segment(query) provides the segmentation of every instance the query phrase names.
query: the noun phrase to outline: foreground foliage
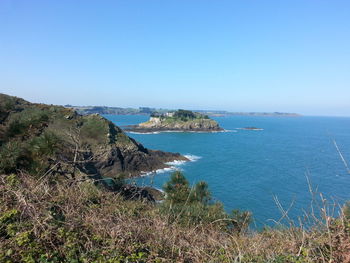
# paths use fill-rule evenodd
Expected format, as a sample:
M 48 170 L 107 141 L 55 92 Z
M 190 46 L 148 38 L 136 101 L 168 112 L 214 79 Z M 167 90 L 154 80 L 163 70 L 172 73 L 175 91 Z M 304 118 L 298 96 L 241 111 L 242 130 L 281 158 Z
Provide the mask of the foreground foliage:
M 169 181 L 164 186 L 164 190 L 166 194 L 166 198 L 160 207 L 161 213 L 166 214 L 169 221 L 174 222 L 187 226 L 195 226 L 201 224 L 214 224 L 219 229 L 232 232 L 240 233 L 246 230 L 251 221 L 251 214 L 248 212 L 242 212 L 238 210 L 234 211 L 231 218 L 224 210 L 222 203 L 218 202 L 211 202 L 211 195 L 207 183 L 202 180 L 192 187 L 181 172 L 178 171 L 173 173 Z
M 345 216 L 336 219 L 327 217 L 319 224 L 308 230 L 294 227 L 274 229 L 265 229 L 260 232 L 247 231 L 239 233 L 232 228 L 224 228 L 221 222 L 216 219 L 222 211 L 208 201 L 208 192 L 202 183 L 190 189 L 190 201 L 200 206 L 208 213 L 207 209 L 217 209 L 213 218 L 201 215 L 197 219 L 191 220 L 200 209 L 193 213 L 188 210 L 182 211 L 191 215 L 189 221 L 187 216 L 174 218 L 172 214 L 166 213 L 153 204 L 137 201 L 126 201 L 117 194 L 106 190 L 86 181 L 69 185 L 55 176 L 49 174 L 39 179 L 27 174 L 0 175 L 0 262 L 207 262 L 349 262 L 350 249 L 349 234 L 349 222 Z M 184 193 L 183 197 L 179 194 L 180 199 L 185 198 L 188 188 L 187 181 L 178 174 L 166 185 L 165 190 L 169 193 L 178 187 L 182 188 L 178 193 Z M 182 200 L 169 198 L 164 203 L 181 204 Z

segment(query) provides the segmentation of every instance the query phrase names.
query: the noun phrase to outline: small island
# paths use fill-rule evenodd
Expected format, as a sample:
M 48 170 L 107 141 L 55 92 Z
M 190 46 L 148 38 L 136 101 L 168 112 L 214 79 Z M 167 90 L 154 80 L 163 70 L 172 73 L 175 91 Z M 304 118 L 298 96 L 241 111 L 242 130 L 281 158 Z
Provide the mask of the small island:
M 127 131 L 144 133 L 157 132 L 177 131 L 180 132 L 215 132 L 224 131 L 215 120 L 211 119 L 206 115 L 199 113 L 181 109 L 176 111 L 172 112 L 161 113 L 155 112 L 151 114 L 150 118 L 147 122 L 141 123 L 137 125 L 125 127 L 126 132 Z
M 250 130 L 259 131 L 264 130 L 262 128 L 252 127 L 245 127 L 243 128 L 238 128 L 236 129 L 246 130 Z

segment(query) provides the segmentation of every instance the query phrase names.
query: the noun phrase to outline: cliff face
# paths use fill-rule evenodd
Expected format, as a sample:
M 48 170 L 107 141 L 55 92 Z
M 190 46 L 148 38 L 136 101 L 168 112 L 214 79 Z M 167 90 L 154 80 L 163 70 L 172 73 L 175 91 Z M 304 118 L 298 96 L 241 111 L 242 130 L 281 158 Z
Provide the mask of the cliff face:
M 179 154 L 150 150 L 126 135 L 119 127 L 97 114 L 84 116 L 79 115 L 73 110 L 58 106 L 30 103 L 18 98 L 0 94 L 0 172 L 9 173 L 21 170 L 29 171 L 33 174 L 41 175 L 49 172 L 61 174 L 66 177 L 91 177 L 97 179 L 105 177 L 117 177 L 123 174 L 127 177 L 136 176 L 142 172 L 146 172 L 166 167 L 165 162 L 187 159 Z

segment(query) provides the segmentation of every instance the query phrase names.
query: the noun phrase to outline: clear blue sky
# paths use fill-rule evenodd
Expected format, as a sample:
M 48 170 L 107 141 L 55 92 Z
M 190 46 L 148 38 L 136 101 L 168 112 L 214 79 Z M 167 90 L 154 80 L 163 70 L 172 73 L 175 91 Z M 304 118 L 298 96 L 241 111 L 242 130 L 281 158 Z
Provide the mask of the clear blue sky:
M 135 107 L 142 106 L 197 109 L 221 109 L 235 111 L 274 111 L 295 112 L 312 115 L 350 115 L 350 0 L 278 0 L 274 1 L 242 0 L 127 0 L 121 1 L 71 0 L 43 1 L 31 0 L 0 0 L 0 92 L 22 97 L 30 101 L 57 104 L 125 106 Z

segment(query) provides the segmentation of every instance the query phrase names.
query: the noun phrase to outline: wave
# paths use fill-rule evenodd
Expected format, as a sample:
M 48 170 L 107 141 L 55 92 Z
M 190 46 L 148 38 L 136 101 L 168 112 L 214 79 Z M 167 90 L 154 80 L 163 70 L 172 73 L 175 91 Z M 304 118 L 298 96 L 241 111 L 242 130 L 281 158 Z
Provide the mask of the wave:
M 174 171 L 182 171 L 181 166 L 188 162 L 189 161 L 180 160 L 176 160 L 171 162 L 166 162 L 165 164 L 170 166 L 164 168 L 155 170 L 150 172 L 141 172 L 140 176 L 142 177 L 159 174 L 166 173 Z M 197 161 L 202 158 L 202 157 L 194 155 L 188 154 L 187 155 L 183 155 L 191 162 L 193 162 Z
M 135 134 L 158 134 L 161 132 L 135 132 L 129 131 L 126 133 Z
M 165 168 L 159 169 L 149 172 L 141 172 L 141 177 L 149 176 L 159 174 L 175 171 L 180 171 L 182 170 L 178 167 L 174 166 L 169 166 L 171 167 L 167 167 Z
M 187 162 L 188 161 L 182 160 L 176 160 L 171 162 L 167 162 L 164 164 L 168 165 L 173 166 L 178 166 L 183 164 Z
M 191 161 L 192 162 L 198 161 L 198 160 L 202 158 L 202 157 L 194 155 L 188 154 L 183 156 L 185 157 Z

